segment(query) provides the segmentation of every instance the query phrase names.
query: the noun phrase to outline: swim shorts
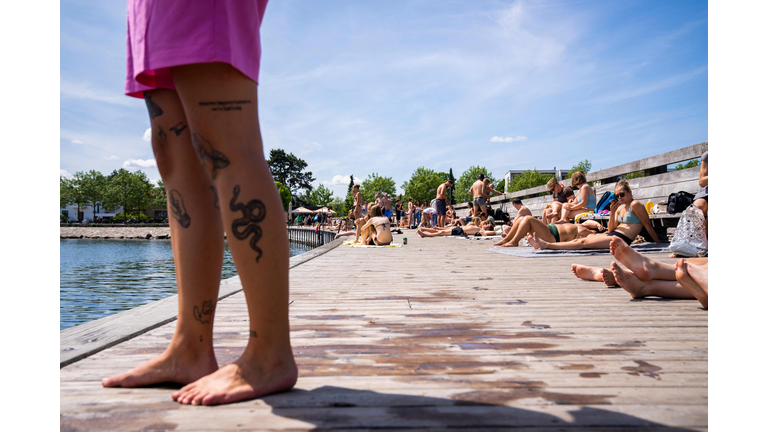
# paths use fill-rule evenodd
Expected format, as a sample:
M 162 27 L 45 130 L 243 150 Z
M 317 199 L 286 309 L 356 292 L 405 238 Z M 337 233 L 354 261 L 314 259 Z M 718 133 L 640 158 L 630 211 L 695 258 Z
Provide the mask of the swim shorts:
M 607 236 L 616 236 L 622 239 L 627 245 L 631 245 L 633 241 L 633 239 L 630 239 L 626 236 L 620 233 L 613 231 L 615 232 L 606 233 Z
M 173 1 L 165 0 L 129 0 L 127 11 L 127 71 L 125 89 L 125 95 L 143 98 L 143 91 L 161 88 L 175 90 L 170 67 L 190 64 L 220 62 L 230 64 L 254 82 L 258 82 L 261 51 L 259 30 L 268 0 Z
M 389 217 L 387 218 L 391 217 L 392 212 L 391 211 L 390 209 L 386 209 L 388 210 L 384 210 L 384 216 Z
M 484 198 L 485 197 L 476 197 L 474 198 L 473 199 L 473 206 L 482 207 L 482 206 L 486 206 L 486 202 Z
M 462 228 L 460 227 L 454 227 L 451 232 L 451 235 L 454 236 L 459 236 L 464 234 L 464 232 Z
M 554 238 L 555 238 L 555 242 L 560 242 L 560 239 L 559 232 L 555 224 L 549 224 L 547 225 Z
M 446 214 L 446 200 L 442 199 L 437 199 L 435 200 L 435 204 L 436 214 L 439 216 L 445 216 Z

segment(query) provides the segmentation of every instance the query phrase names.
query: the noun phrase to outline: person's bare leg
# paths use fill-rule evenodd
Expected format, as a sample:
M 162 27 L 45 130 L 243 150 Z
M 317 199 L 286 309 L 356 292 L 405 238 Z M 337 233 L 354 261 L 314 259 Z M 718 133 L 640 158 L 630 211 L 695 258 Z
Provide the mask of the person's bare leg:
M 520 226 L 521 222 L 524 218 L 519 218 L 515 220 L 503 239 L 498 242 L 494 243 L 494 246 L 501 246 L 511 242 L 512 239 L 515 235 Z M 518 245 L 517 243 L 513 245 L 510 244 L 508 245 L 513 247 Z
M 610 243 L 610 250 L 612 255 L 622 264 L 631 270 L 641 281 L 649 281 L 655 279 L 672 281 L 670 280 L 675 280 L 675 274 L 674 265 L 666 264 L 650 259 L 633 249 L 618 237 L 613 237 Z
M 611 269 L 618 284 L 628 292 L 634 298 L 642 298 L 648 296 L 656 296 L 664 298 L 679 299 L 691 299 L 695 298 L 676 281 L 657 280 L 645 281 L 641 281 L 632 271 L 623 269 L 615 262 L 611 262 Z
M 697 266 L 690 264 L 684 259 L 680 259 L 676 263 L 675 267 L 677 280 L 680 284 L 684 288 L 699 301 L 704 308 L 708 308 L 708 266 Z M 705 283 L 702 285 L 696 280 L 693 279 L 691 274 L 694 269 L 698 277 Z
M 535 241 L 541 249 L 562 250 L 602 249 L 608 249 L 610 246 L 610 242 L 611 236 L 599 235 L 593 235 L 588 237 L 565 242 L 553 243 L 536 236 L 535 232 L 533 236 Z
M 134 387 L 166 382 L 188 384 L 218 369 L 212 345 L 213 321 L 221 275 L 224 250 L 223 225 L 209 177 L 201 165 L 193 148 L 187 123 L 181 103 L 175 91 L 163 89 L 146 92 L 146 101 L 150 114 L 154 155 L 167 192 L 171 239 L 178 291 L 179 316 L 173 338 L 163 354 L 129 371 L 103 380 L 102 385 L 106 387 Z
M 232 254 L 247 302 L 249 319 L 249 338 L 242 356 L 234 362 L 174 393 L 171 397 L 181 403 L 212 405 L 239 401 L 289 389 L 296 383 L 298 373 L 290 344 L 288 310 L 288 281 L 289 245 L 286 227 L 282 222 L 283 214 L 282 203 L 264 156 L 257 111 L 257 84 L 229 65 L 221 62 L 180 66 L 172 69 L 175 84 L 186 114 L 198 156 L 211 175 L 220 198 L 222 218 Z
M 588 281 L 604 282 L 602 274 L 602 268 L 596 267 L 590 267 L 576 264 L 572 264 L 571 269 L 575 276 L 580 279 Z

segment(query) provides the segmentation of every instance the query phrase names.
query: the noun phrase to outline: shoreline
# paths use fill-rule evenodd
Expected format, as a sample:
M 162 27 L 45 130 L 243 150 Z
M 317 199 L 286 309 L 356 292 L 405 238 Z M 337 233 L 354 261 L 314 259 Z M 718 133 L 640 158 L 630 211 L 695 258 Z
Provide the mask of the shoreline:
M 60 227 L 60 239 L 115 239 L 119 240 L 126 239 L 139 239 L 146 240 L 167 239 L 171 238 L 169 227 L 78 227 Z

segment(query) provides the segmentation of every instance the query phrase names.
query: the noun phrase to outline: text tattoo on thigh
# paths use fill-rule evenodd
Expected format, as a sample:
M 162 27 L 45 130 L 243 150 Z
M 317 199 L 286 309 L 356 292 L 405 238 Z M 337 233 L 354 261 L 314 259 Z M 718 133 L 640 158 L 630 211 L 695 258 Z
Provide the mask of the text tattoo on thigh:
M 184 205 L 182 195 L 175 189 L 170 192 L 169 200 L 170 208 L 173 216 L 179 223 L 183 228 L 189 227 L 191 220 L 190 216 L 188 214 Z
M 214 311 L 213 302 L 209 300 L 204 302 L 201 309 L 195 306 L 193 311 L 195 319 L 200 322 L 205 324 L 206 323 L 210 323 L 213 312 Z
M 169 129 L 172 131 L 178 136 L 187 128 L 187 126 L 184 122 L 180 122 Z
M 211 143 L 198 133 L 193 133 L 193 142 L 196 152 L 204 167 L 209 170 L 213 179 L 216 179 L 217 170 L 225 168 L 230 164 L 230 162 L 226 155 L 219 151 L 214 149 Z M 210 168 L 208 167 L 210 163 Z
M 266 209 L 264 204 L 258 199 L 254 199 L 245 204 L 241 203 L 237 203 L 237 198 L 240 192 L 240 185 L 235 185 L 233 193 L 233 197 L 230 203 L 230 208 L 232 212 L 242 211 L 244 217 L 232 220 L 232 232 L 235 237 L 240 240 L 246 240 L 252 234 L 254 234 L 250 241 L 251 248 L 258 253 L 256 260 L 258 262 L 262 255 L 262 251 L 257 245 L 262 235 L 262 230 L 259 225 L 264 219 L 266 215 Z M 239 228 L 246 227 L 241 231 Z
M 204 107 L 209 107 L 213 111 L 241 111 L 244 105 L 251 104 L 251 100 L 233 100 L 231 101 L 205 101 L 199 102 L 199 106 Z
M 152 120 L 159 116 L 163 115 L 163 110 L 155 103 L 152 100 L 150 96 L 145 94 L 145 101 L 149 112 L 150 120 Z

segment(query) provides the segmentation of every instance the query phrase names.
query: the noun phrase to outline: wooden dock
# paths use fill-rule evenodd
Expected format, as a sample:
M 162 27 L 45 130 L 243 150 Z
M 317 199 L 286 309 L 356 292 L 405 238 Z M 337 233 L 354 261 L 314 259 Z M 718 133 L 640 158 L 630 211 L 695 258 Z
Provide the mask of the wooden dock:
M 63 367 L 60 372 L 60 430 L 171 430 L 178 431 L 387 429 L 398 430 L 491 430 L 518 429 L 542 431 L 579 430 L 708 430 L 708 315 L 695 300 L 632 299 L 623 289 L 577 280 L 569 270 L 572 263 L 608 267 L 612 256 L 521 258 L 489 252 L 492 241 L 449 238 L 422 239 L 408 229 L 408 245 L 398 248 L 362 249 L 336 243 L 322 247 L 331 250 L 291 269 L 291 302 L 290 311 L 292 343 L 301 375 L 293 391 L 231 405 L 215 407 L 179 405 L 170 399 L 170 388 L 104 389 L 99 380 L 135 366 L 162 352 L 172 337 L 176 322 L 170 322 Z M 245 346 L 248 334 L 246 308 L 242 291 L 220 300 L 214 331 L 216 355 L 221 366 L 235 360 Z M 674 260 L 657 253 L 653 258 L 670 263 Z

